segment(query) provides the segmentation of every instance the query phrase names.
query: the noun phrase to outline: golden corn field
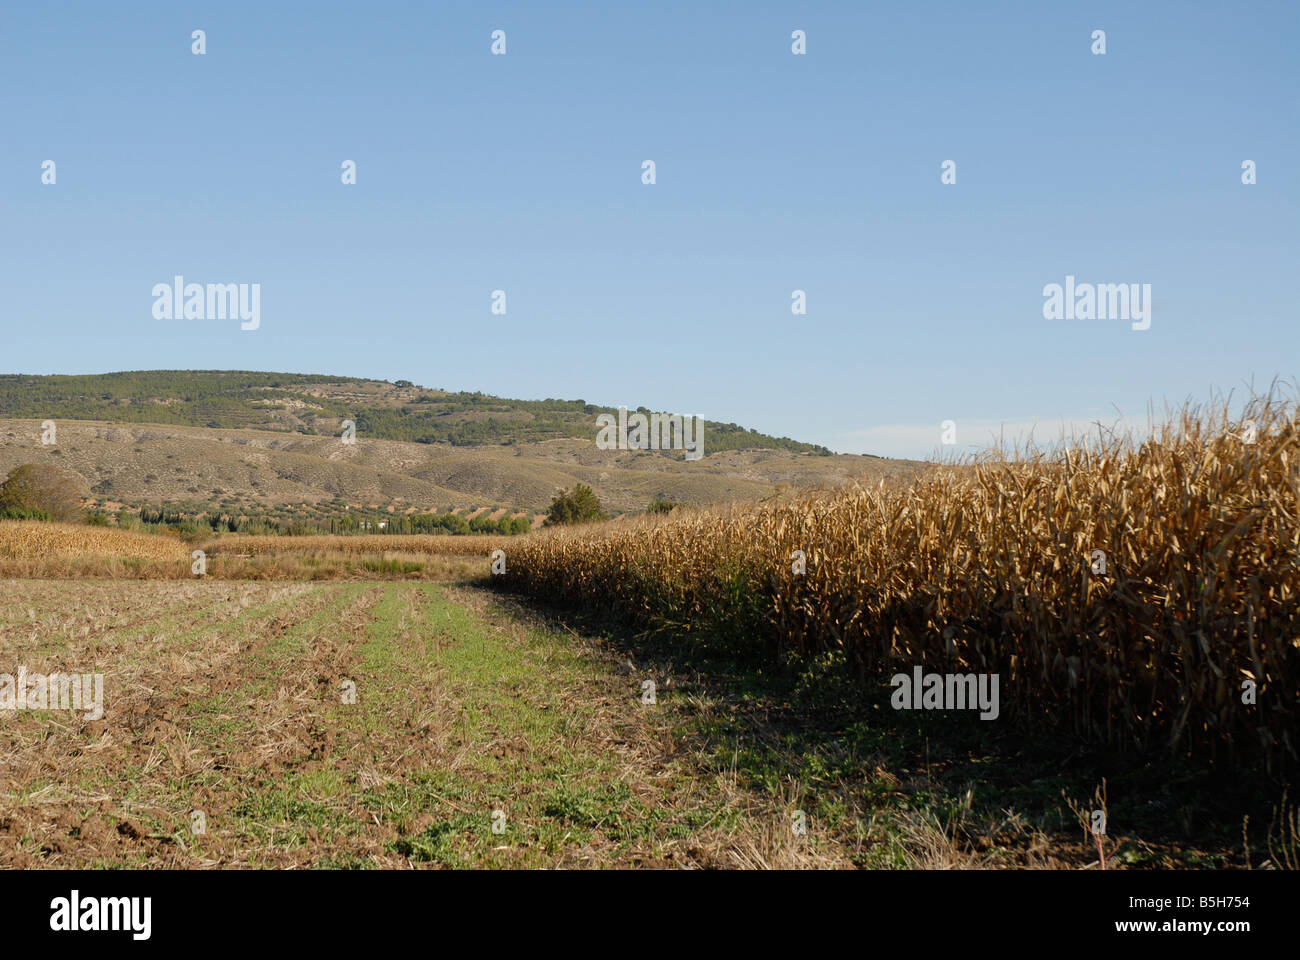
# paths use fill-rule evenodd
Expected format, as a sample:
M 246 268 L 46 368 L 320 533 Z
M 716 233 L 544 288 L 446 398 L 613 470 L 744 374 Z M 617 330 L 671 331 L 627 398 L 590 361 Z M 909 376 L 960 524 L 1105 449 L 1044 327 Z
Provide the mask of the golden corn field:
M 463 578 L 485 566 L 491 550 L 504 546 L 512 538 L 499 536 L 376 535 L 372 536 L 292 536 L 225 535 L 191 543 L 175 535 L 129 531 L 116 528 L 31 521 L 0 521 L 0 576 L 16 578 L 123 579 L 187 580 L 199 576 L 221 579 L 281 580 L 364 579 L 434 579 Z M 202 574 L 196 574 L 192 554 L 197 548 L 206 555 Z
M 486 556 L 494 549 L 508 546 L 513 538 L 507 536 L 487 535 L 436 535 L 432 534 L 388 535 L 368 535 L 270 536 L 233 534 L 221 536 L 204 544 L 210 551 L 236 555 L 263 556 L 303 553 L 329 552 L 347 554 L 378 554 L 393 553 L 447 556 Z
M 1026 723 L 1067 728 L 1116 745 L 1227 759 L 1248 754 L 1278 768 L 1295 762 L 1297 693 L 1300 682 L 1300 462 L 1295 406 L 1260 399 L 1246 411 L 1255 427 L 1188 409 L 1142 444 L 1117 436 L 1021 458 L 934 469 L 907 488 L 881 486 L 774 505 L 544 533 L 507 545 L 506 588 L 611 614 L 639 625 L 670 628 L 684 638 L 728 642 L 763 658 L 834 654 L 868 682 L 917 666 L 944 671 L 1000 674 L 1005 712 Z
M 0 559 L 27 560 L 65 557 L 114 559 L 135 558 L 146 560 L 172 561 L 189 565 L 190 548 L 180 539 L 111 528 L 62 523 L 31 521 L 3 520 L 0 524 Z

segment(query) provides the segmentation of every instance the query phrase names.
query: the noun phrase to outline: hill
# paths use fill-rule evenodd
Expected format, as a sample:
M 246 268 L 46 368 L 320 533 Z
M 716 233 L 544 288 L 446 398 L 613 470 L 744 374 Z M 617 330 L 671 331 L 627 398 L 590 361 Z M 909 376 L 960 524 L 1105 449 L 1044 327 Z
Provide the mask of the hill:
M 916 463 L 830 453 L 823 448 L 706 421 L 705 457 L 694 462 L 656 451 L 598 450 L 595 444 L 595 416 L 612 409 L 573 401 L 519 401 L 375 381 L 297 375 L 168 371 L 79 377 L 0 376 L 0 471 L 23 463 L 56 463 L 82 476 L 94 504 L 110 509 L 167 504 L 230 511 L 256 506 L 309 508 L 319 514 L 355 505 L 400 511 L 544 510 L 557 490 L 580 482 L 591 486 L 611 512 L 639 512 L 657 497 L 688 505 L 769 498 L 780 484 L 796 487 L 828 486 L 913 472 Z M 343 444 L 338 433 L 343 419 L 357 421 L 356 443 Z M 57 424 L 56 444 L 41 443 L 41 422 Z
M 417 386 L 408 381 L 389 382 L 317 375 L 231 371 L 146 371 L 77 376 L 0 375 L 0 417 L 170 424 L 225 429 L 256 429 L 338 437 L 342 420 L 354 420 L 358 436 L 374 439 L 461 445 L 592 438 L 599 413 L 618 413 L 616 408 L 589 404 L 582 400 L 512 400 L 479 393 L 451 392 Z M 735 425 L 705 420 L 706 452 L 752 448 L 776 449 L 796 453 L 832 454 L 825 447 L 767 435 Z

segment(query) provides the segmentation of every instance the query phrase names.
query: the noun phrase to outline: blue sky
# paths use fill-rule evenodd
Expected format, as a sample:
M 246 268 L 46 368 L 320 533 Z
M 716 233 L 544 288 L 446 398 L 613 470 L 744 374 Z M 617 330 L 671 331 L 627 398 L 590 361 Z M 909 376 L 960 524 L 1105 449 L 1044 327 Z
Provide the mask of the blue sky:
M 703 415 L 849 451 L 913 457 L 936 451 L 941 420 L 954 419 L 964 449 L 1004 423 L 1053 437 L 1061 424 L 1144 416 L 1148 407 L 1300 375 L 1299 4 L 1117 3 L 372 4 L 57 3 L 0 9 L 0 284 L 0 372 L 75 373 L 154 368 L 254 369 L 366 376 L 525 398 L 561 397 Z M 236 321 L 154 319 L 151 287 L 179 273 L 192 283 L 261 283 L 261 329 L 241 332 Z M 1152 328 L 1139 332 L 1122 320 L 1043 320 L 1043 287 L 1071 274 L 1081 282 L 1152 284 Z M 490 314 L 492 290 L 507 291 L 507 315 Z M 793 290 L 807 291 L 807 316 L 790 313 Z M 791 54 L 792 30 L 807 31 L 807 55 Z M 506 31 L 507 55 L 490 55 L 494 29 Z M 1092 30 L 1106 30 L 1106 55 L 1091 54 Z M 357 184 L 340 183 L 342 161 L 357 162 Z M 1258 183 L 1241 184 L 1241 161 L 1256 162 Z M 206 31 L 206 55 L 191 54 L 192 30 Z M 956 161 L 957 183 L 940 183 L 942 161 Z M 41 184 L 42 161 L 56 161 L 57 183 Z M 656 161 L 657 183 L 640 182 L 645 159 Z

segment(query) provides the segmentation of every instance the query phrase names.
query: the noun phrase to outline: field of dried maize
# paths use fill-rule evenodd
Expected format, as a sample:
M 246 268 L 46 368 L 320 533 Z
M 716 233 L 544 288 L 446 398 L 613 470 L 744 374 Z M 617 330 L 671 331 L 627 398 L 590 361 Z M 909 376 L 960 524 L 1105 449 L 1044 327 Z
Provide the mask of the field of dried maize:
M 499 536 L 269 536 L 227 535 L 189 542 L 177 535 L 139 532 L 106 527 L 27 521 L 0 521 L 0 577 L 23 579 L 58 579 L 187 580 L 200 576 L 217 579 L 282 580 L 385 579 L 468 580 L 486 570 L 490 552 L 511 539 Z M 203 551 L 202 573 L 196 572 L 194 550 Z
M 207 542 L 204 546 L 209 552 L 249 556 L 265 556 L 327 552 L 339 554 L 376 554 L 395 553 L 437 556 L 488 556 L 492 549 L 509 546 L 510 536 L 413 534 L 409 535 L 348 535 L 293 536 L 226 535 Z
M 1062 729 L 1119 747 L 1220 760 L 1239 759 L 1288 770 L 1295 764 L 1297 694 L 1300 681 L 1300 428 L 1294 403 L 1255 400 L 1241 422 L 1187 408 L 1145 442 L 1110 435 L 1026 456 L 935 469 L 907 487 L 864 489 L 749 509 L 684 514 L 534 535 L 507 545 L 507 571 L 496 581 L 507 589 L 607 614 L 641 627 L 664 628 L 688 643 L 725 643 L 764 659 L 831 656 L 867 683 L 887 684 L 891 674 L 921 666 L 928 671 L 999 674 L 1005 719 L 1041 728 Z
M 32 521 L 0 520 L 0 559 L 23 560 L 50 558 L 131 558 L 143 560 L 171 561 L 188 566 L 190 550 L 180 539 L 111 528 L 64 523 L 51 523 Z

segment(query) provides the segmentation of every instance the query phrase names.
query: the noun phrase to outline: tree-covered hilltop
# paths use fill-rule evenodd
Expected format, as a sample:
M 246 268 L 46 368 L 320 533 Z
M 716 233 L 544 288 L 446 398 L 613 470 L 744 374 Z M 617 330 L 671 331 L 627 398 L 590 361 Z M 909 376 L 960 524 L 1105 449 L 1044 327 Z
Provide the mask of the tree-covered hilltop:
M 405 380 L 390 382 L 322 375 L 226 371 L 137 371 L 91 375 L 38 375 L 0 374 L 0 418 L 85 420 L 170 424 L 229 429 L 266 429 L 305 434 L 338 434 L 342 420 L 354 420 L 358 437 L 463 445 L 516 443 L 564 438 L 595 438 L 599 413 L 617 413 L 616 408 L 589 404 L 582 400 L 515 400 L 474 393 L 423 388 Z M 705 420 L 705 454 L 726 450 L 762 448 L 830 456 L 826 447 L 763 434 L 740 426 Z

